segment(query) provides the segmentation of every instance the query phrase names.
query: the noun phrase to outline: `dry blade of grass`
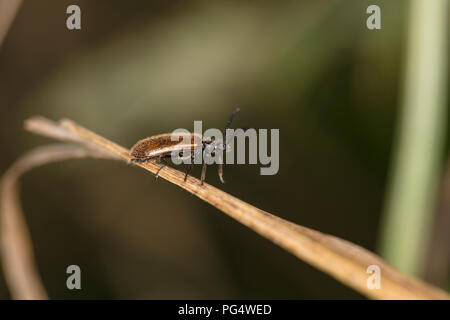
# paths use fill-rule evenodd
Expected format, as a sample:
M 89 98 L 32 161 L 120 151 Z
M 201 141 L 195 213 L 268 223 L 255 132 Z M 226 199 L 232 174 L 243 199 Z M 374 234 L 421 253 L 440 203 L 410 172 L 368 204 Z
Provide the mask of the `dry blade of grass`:
M 168 181 L 175 184 L 214 206 L 236 220 L 294 255 L 335 278 L 348 286 L 369 297 L 381 299 L 450 299 L 449 295 L 444 291 L 418 279 L 406 276 L 387 264 L 379 257 L 367 250 L 347 241 L 290 222 L 255 207 L 208 184 L 200 185 L 200 180 L 190 176 L 184 183 L 184 174 L 176 169 L 168 167 L 160 172 L 159 176 Z M 115 159 L 120 158 L 130 163 L 129 150 L 69 120 L 64 120 L 56 123 L 41 117 L 36 117 L 26 121 L 25 126 L 28 130 L 51 137 L 62 140 L 76 141 L 99 152 L 108 152 L 108 156 Z M 366 271 L 370 265 L 376 265 L 380 267 L 381 273 L 381 289 L 368 289 L 367 282 L 369 275 Z M 151 162 L 134 164 L 155 174 L 160 165 Z
M 19 178 L 26 172 L 36 167 L 53 162 L 76 158 L 90 157 L 103 158 L 112 158 L 109 154 L 92 149 L 88 149 L 82 146 L 62 144 L 39 147 L 27 153 L 17 160 L 3 176 L 0 183 L 0 245 L 3 269 L 6 281 L 9 287 L 12 298 L 17 299 L 46 299 L 47 295 L 38 273 L 35 263 L 32 244 L 19 199 Z
M 22 0 L 0 0 L 0 48 L 2 44 L 4 39 L 5 38 L 22 3 Z

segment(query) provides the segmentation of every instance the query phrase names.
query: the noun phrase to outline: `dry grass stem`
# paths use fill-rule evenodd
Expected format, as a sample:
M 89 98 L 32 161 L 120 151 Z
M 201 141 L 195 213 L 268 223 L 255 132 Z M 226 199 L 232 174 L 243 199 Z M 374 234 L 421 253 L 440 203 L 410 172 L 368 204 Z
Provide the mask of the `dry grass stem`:
M 19 199 L 19 179 L 21 175 L 35 167 L 54 162 L 68 159 L 89 157 L 106 158 L 104 152 L 100 152 L 76 145 L 59 144 L 39 147 L 27 153 L 17 160 L 3 176 L 0 182 L 0 246 L 2 258 L 2 264 L 3 270 L 12 298 L 17 299 L 46 299 L 47 295 L 38 274 L 35 262 L 32 243 L 30 237 Z
M 200 180 L 190 176 L 184 183 L 184 173 L 172 168 L 168 167 L 160 172 L 159 176 L 168 181 L 175 184 L 214 206 L 231 217 L 294 255 L 335 278 L 344 284 L 371 298 L 386 299 L 450 299 L 449 295 L 444 291 L 420 280 L 406 276 L 387 264 L 373 253 L 347 241 L 292 223 L 257 208 L 208 184 L 200 185 Z M 25 126 L 28 130 L 54 138 L 62 140 L 76 141 L 93 150 L 100 152 L 106 157 L 119 157 L 129 163 L 131 158 L 129 154 L 129 150 L 88 130 L 69 120 L 63 120 L 58 123 L 40 117 L 27 120 Z M 368 289 L 367 280 L 369 275 L 366 271 L 369 265 L 378 265 L 381 270 L 381 289 Z M 160 165 L 148 162 L 135 164 L 155 174 Z
M 22 3 L 22 0 L 0 0 L 0 48 L 7 34 Z

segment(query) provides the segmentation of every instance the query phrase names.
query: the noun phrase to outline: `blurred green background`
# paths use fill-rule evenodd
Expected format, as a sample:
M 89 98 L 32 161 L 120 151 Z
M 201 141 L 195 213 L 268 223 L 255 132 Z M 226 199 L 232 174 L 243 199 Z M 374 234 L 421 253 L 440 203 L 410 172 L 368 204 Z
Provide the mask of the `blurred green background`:
M 194 120 L 204 120 L 204 127 L 223 127 L 230 112 L 237 107 L 242 108 L 233 125 L 280 129 L 280 170 L 276 176 L 261 176 L 257 165 L 224 166 L 225 185 L 220 185 L 215 166 L 208 169 L 208 182 L 262 209 L 299 224 L 346 239 L 373 251 L 379 249 L 380 223 L 393 153 L 393 143 L 400 111 L 407 33 L 408 1 L 232 1 L 212 3 L 208 1 L 59 1 L 41 0 L 24 2 L 0 51 L 0 173 L 4 172 L 21 154 L 35 146 L 53 141 L 22 130 L 23 120 L 32 115 L 42 115 L 52 119 L 69 118 L 129 148 L 139 139 L 178 128 L 192 129 Z M 90 160 L 72 160 L 43 167 L 29 173 L 22 179 L 22 200 L 33 241 L 40 274 L 51 298 L 175 298 L 194 299 L 273 298 L 363 298 L 359 294 L 287 253 L 188 193 L 137 168 L 110 161 Z M 443 159 L 433 216 L 432 235 L 423 260 L 423 278 L 445 288 L 449 288 L 449 253 L 450 175 Z M 79 31 L 68 31 L 65 25 L 67 6 L 75 3 L 81 7 L 83 28 Z M 82 271 L 82 291 L 69 291 L 66 287 L 66 266 L 78 264 Z M 382 8 L 382 30 L 367 30 L 366 7 L 376 3 Z M 8 290 L 0 277 L 0 298 L 9 298 Z

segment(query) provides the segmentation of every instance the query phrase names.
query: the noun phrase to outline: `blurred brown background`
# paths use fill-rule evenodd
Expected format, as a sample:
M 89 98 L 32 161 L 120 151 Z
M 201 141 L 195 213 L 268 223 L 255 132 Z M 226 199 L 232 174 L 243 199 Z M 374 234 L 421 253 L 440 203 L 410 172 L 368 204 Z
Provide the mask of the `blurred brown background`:
M 25 1 L 0 50 L 0 172 L 4 172 L 18 156 L 31 148 L 52 141 L 23 131 L 23 120 L 32 115 L 43 115 L 52 119 L 69 118 L 127 147 L 144 137 L 181 128 L 191 129 L 195 120 L 204 120 L 204 126 L 223 128 L 230 112 L 237 107 L 242 108 L 233 125 L 280 129 L 280 170 L 276 176 L 260 176 L 258 165 L 226 166 L 224 170 L 226 185 L 220 185 L 215 167 L 208 168 L 207 181 L 245 201 L 296 223 L 338 236 L 375 251 L 398 106 L 405 37 L 406 1 L 230 1 L 212 4 L 208 1 L 41 1 Z M 202 298 L 206 299 L 261 298 L 362 298 L 357 293 L 292 256 L 188 193 L 135 167 L 101 160 L 73 160 L 43 167 L 29 173 L 22 179 L 22 202 L 33 240 L 39 270 L 51 298 Z M 371 31 L 365 27 L 368 4 L 377 4 L 383 7 L 382 30 Z M 80 5 L 82 13 L 82 30 L 69 32 L 66 27 L 66 7 L 71 4 Z M 82 271 L 82 291 L 66 289 L 66 266 L 78 264 Z M 442 286 L 449 285 L 447 268 L 436 277 Z M 0 299 L 9 297 L 4 281 L 0 277 Z M 197 167 L 192 173 L 198 176 L 200 171 Z

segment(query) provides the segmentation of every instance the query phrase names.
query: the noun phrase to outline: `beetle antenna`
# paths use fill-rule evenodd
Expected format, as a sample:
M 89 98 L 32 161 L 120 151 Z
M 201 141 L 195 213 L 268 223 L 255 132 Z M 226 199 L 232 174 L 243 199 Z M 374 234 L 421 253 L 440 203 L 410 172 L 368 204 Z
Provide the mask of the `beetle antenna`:
M 227 124 L 225 130 L 225 136 L 226 134 L 226 130 L 230 128 L 232 121 L 237 113 L 240 111 L 240 108 L 236 108 L 232 113 L 229 118 L 227 122 Z M 228 138 L 225 142 L 225 145 L 228 145 L 230 141 L 234 138 L 234 133 L 232 136 Z
M 240 110 L 240 108 L 236 108 L 232 113 L 229 118 L 227 122 L 227 124 L 225 130 L 230 128 L 232 122 L 235 116 Z

